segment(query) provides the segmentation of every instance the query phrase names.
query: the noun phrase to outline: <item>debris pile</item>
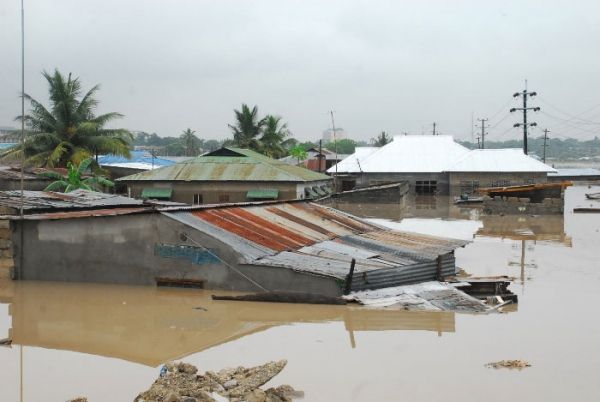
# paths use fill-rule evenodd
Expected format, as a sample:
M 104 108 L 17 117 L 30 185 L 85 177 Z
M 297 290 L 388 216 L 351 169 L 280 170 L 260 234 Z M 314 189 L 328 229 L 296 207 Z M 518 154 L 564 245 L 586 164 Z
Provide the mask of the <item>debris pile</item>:
M 531 367 L 530 363 L 524 360 L 500 360 L 502 361 L 486 363 L 488 364 L 484 365 L 488 368 L 492 368 L 496 369 L 503 368 L 514 369 L 521 370 L 527 367 Z
M 137 396 L 134 402 L 214 402 L 227 401 L 268 402 L 287 402 L 301 394 L 288 385 L 263 390 L 259 388 L 277 375 L 287 364 L 286 360 L 270 362 L 260 366 L 249 368 L 240 367 L 221 370 L 217 372 L 208 371 L 203 375 L 198 375 L 196 366 L 185 363 L 167 363 L 160 376 L 148 390 L 143 392 Z

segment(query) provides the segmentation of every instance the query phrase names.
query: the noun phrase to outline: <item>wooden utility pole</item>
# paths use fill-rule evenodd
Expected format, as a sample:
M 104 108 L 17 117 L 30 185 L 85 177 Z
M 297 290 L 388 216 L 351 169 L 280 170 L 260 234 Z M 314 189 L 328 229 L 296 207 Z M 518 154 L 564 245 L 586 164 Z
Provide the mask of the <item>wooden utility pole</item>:
M 433 122 L 433 128 L 432 135 L 434 135 L 435 137 L 436 133 L 436 122 Z
M 334 186 L 336 193 L 338 190 L 337 185 L 338 185 L 337 181 L 338 169 L 338 152 L 336 135 L 336 131 L 334 119 L 334 111 L 330 110 L 331 119 L 332 123 L 333 135 L 334 142 L 335 158 L 335 171 L 334 182 Z

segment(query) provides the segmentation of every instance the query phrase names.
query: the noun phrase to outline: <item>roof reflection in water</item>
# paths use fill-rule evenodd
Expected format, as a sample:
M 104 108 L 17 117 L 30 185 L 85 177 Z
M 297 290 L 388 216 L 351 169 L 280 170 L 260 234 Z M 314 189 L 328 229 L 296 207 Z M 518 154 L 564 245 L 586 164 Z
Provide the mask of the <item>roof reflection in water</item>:
M 369 310 L 361 307 L 215 301 L 210 300 L 210 292 L 193 290 L 85 284 L 70 284 L 27 282 L 0 282 L 0 303 L 11 303 L 9 310 L 12 321 L 10 335 L 14 344 L 73 351 L 123 359 L 152 366 L 176 359 L 276 326 L 297 323 L 315 323 L 343 321 L 351 343 L 354 348 L 354 331 L 409 330 L 423 330 L 439 332 L 455 332 L 454 312 L 409 312 L 398 310 Z

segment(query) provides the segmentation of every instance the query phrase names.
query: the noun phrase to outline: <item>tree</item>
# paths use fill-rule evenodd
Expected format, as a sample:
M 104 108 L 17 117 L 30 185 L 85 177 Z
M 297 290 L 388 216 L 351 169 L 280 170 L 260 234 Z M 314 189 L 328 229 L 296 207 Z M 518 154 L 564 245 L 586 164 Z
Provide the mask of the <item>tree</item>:
M 67 161 L 67 175 L 64 176 L 56 172 L 48 172 L 40 173 L 39 176 L 50 178 L 56 180 L 46 187 L 44 191 L 55 191 L 59 190 L 67 193 L 79 189 L 83 189 L 92 191 L 97 190 L 102 191 L 102 187 L 114 187 L 114 183 L 102 176 L 96 175 L 92 175 L 84 179 L 83 176 L 93 162 L 93 158 L 86 158 L 77 165 Z
M 281 118 L 277 116 L 269 115 L 266 116 L 261 138 L 260 139 L 261 151 L 267 156 L 278 159 L 284 156 L 286 152 L 285 146 L 286 139 L 290 134 L 286 123 L 283 123 Z
M 235 145 L 241 148 L 247 148 L 260 151 L 260 146 L 259 137 L 267 119 L 259 119 L 257 106 L 254 106 L 251 111 L 246 104 L 242 104 L 241 111 L 234 110 L 236 121 L 236 125 L 228 125 L 231 129 L 233 133 L 233 141 Z
M 307 152 L 302 145 L 297 145 L 290 149 L 290 155 L 297 158 L 298 162 L 299 164 L 301 160 L 306 159 L 308 155 Z
M 338 141 L 337 142 L 337 147 L 336 146 L 336 142 L 329 142 L 326 146 L 327 149 L 335 152 L 337 148 L 337 154 L 351 154 L 355 152 L 356 142 L 350 139 L 343 139 Z
M 26 165 L 53 167 L 66 167 L 68 162 L 79 163 L 92 156 L 103 154 L 112 154 L 130 157 L 130 144 L 133 138 L 129 131 L 122 129 L 106 129 L 105 125 L 123 115 L 113 112 L 96 116 L 94 110 L 98 104 L 95 95 L 99 88 L 97 84 L 82 96 L 79 78 L 72 78 L 70 73 L 66 78 L 56 69 L 52 75 L 44 71 L 43 75 L 49 85 L 50 108 L 48 109 L 40 102 L 25 93 L 24 97 L 31 103 L 31 109 L 29 114 L 17 117 L 18 120 L 24 119 L 28 132 L 23 145 L 16 145 L 0 155 L 7 159 L 18 159 L 24 156 Z
M 182 142 L 185 149 L 185 156 L 197 156 L 200 152 L 201 148 L 201 140 L 196 136 L 194 131 L 188 128 L 181 134 L 180 138 Z
M 372 145 L 377 146 L 375 147 L 380 147 L 384 146 L 392 141 L 391 137 L 384 131 L 382 131 L 376 138 L 372 138 L 371 141 Z

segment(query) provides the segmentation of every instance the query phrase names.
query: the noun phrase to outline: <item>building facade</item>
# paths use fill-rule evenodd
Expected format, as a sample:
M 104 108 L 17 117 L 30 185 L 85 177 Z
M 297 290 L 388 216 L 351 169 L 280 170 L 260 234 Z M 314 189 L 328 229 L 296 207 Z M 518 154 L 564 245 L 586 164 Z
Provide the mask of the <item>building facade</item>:
M 256 200 L 288 200 L 310 198 L 327 195 L 331 190 L 332 179 L 326 175 L 281 162 L 249 150 L 234 148 L 222 148 L 213 152 L 169 166 L 120 178 L 117 182 L 126 186 L 128 195 L 137 198 L 156 198 L 191 204 L 208 204 L 246 202 Z

